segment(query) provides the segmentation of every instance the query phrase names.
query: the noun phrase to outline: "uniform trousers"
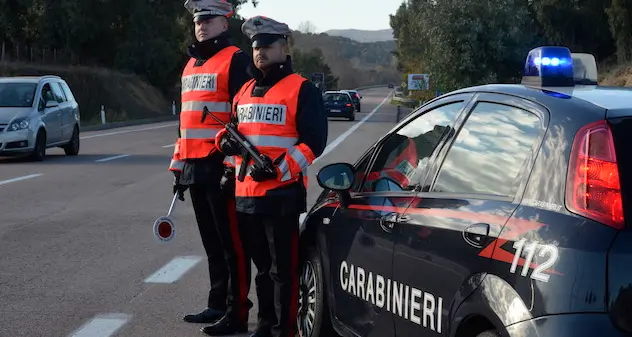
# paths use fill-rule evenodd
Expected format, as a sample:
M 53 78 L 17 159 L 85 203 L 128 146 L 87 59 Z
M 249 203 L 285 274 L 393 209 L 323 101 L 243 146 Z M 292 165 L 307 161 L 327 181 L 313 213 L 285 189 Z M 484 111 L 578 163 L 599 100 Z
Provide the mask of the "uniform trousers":
M 189 187 L 191 199 L 203 245 L 207 255 L 210 280 L 210 288 L 208 300 L 208 307 L 219 310 L 226 310 L 226 315 L 238 322 L 247 323 L 249 310 L 252 305 L 247 297 L 250 286 L 251 274 L 251 262 L 244 249 L 242 238 L 245 234 L 241 229 L 237 217 L 234 194 L 229 192 L 223 194 L 219 186 L 221 176 L 216 179 L 217 184 L 194 184 Z
M 251 214 L 238 212 L 239 222 L 245 225 L 244 229 L 248 238 L 248 250 L 258 271 L 255 280 L 259 307 L 258 314 L 258 329 L 270 330 L 273 337 L 294 337 L 296 333 L 296 323 L 298 306 L 299 284 L 299 214 L 283 215 Z

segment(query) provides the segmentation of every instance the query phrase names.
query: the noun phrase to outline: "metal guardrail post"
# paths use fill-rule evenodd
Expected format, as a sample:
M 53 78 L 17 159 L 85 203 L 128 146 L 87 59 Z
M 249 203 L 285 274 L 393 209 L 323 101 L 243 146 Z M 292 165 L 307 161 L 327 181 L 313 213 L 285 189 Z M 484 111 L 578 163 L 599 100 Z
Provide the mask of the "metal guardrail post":
M 398 103 L 397 108 L 396 122 L 399 123 L 400 119 L 401 111 L 401 107 Z

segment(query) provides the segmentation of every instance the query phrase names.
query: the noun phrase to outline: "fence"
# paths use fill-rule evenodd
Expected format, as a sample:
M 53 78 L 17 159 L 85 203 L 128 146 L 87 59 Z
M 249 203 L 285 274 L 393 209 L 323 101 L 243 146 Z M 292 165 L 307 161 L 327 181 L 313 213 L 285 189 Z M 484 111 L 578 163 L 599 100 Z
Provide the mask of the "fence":
M 67 49 L 45 48 L 41 48 L 19 44 L 9 44 L 5 42 L 2 42 L 0 48 L 0 62 L 25 62 L 39 64 L 63 64 L 67 65 L 72 64 L 77 64 L 79 60 Z

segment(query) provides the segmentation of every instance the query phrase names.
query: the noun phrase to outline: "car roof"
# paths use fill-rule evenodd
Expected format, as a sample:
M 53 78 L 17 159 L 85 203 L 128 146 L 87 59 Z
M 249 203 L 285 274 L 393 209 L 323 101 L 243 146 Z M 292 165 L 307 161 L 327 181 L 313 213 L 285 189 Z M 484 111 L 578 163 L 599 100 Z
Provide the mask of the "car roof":
M 452 92 L 450 94 L 478 92 L 485 92 L 509 94 L 540 102 L 551 97 L 552 93 L 560 95 L 564 98 L 571 98 L 582 100 L 596 106 L 607 110 L 628 109 L 632 108 L 632 88 L 591 85 L 578 85 L 571 87 L 545 87 L 531 86 L 519 84 L 488 84 L 460 89 Z
M 46 75 L 42 76 L 26 76 L 4 77 L 0 77 L 0 83 L 38 83 L 43 80 L 48 79 L 55 79 L 60 80 L 62 79 L 58 76 L 52 75 Z
M 335 93 L 342 94 L 348 94 L 348 92 L 341 90 L 337 90 L 339 91 L 326 91 L 325 94 L 331 94 Z

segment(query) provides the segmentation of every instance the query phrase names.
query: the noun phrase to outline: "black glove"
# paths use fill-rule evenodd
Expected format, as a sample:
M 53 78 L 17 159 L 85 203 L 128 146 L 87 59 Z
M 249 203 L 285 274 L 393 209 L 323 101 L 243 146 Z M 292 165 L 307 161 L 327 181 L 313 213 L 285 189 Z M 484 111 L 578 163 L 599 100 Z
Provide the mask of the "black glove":
M 233 156 L 241 154 L 241 148 L 239 145 L 233 138 L 230 134 L 227 134 L 222 137 L 220 141 L 219 146 L 220 151 L 224 153 L 227 156 Z
M 267 156 L 262 154 L 261 157 L 264 161 L 270 167 L 274 169 L 268 172 L 264 167 L 260 167 L 255 163 L 251 172 L 250 175 L 255 182 L 260 182 L 277 178 L 278 174 L 278 171 L 276 167 L 280 162 L 284 155 L 280 157 L 273 163 L 271 159 Z
M 180 173 L 178 172 L 174 172 L 174 181 L 173 185 L 172 194 L 178 193 L 178 199 L 185 202 L 184 193 L 188 188 L 188 186 L 182 185 L 180 183 Z
M 235 169 L 230 167 L 226 167 L 224 171 L 224 175 L 222 177 L 220 181 L 220 187 L 222 191 L 225 195 L 234 197 L 235 193 Z

